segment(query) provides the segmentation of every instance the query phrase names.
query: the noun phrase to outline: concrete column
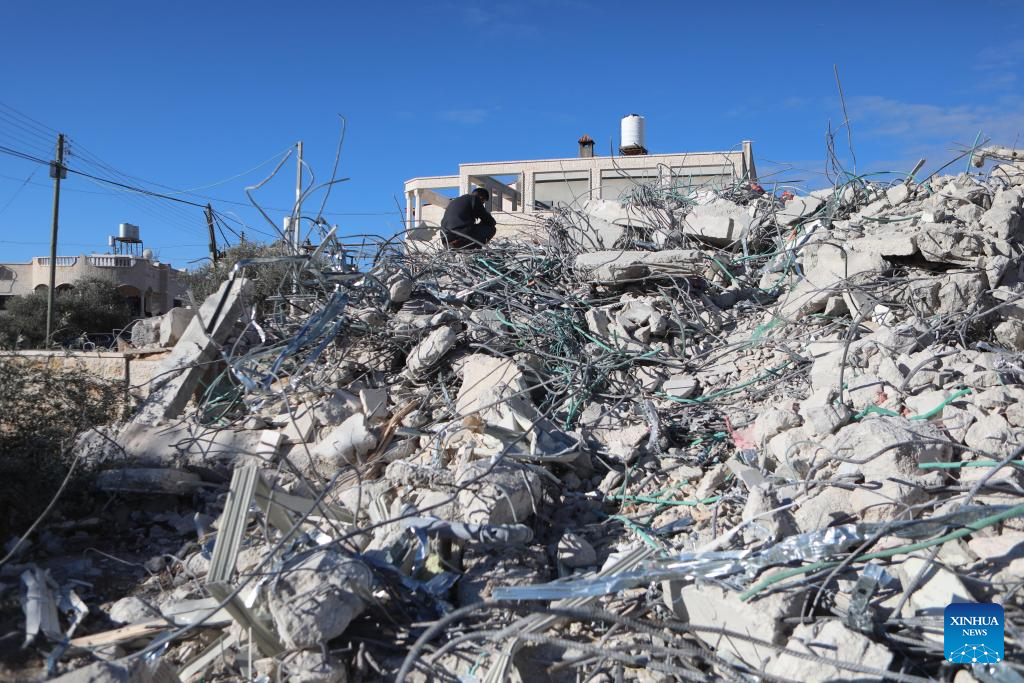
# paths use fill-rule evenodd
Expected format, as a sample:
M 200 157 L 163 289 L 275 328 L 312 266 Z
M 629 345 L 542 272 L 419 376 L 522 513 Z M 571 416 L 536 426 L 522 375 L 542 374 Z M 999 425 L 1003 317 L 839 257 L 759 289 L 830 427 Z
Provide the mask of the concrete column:
M 745 168 L 743 170 L 749 180 L 755 181 L 757 180 L 757 176 L 752 149 L 752 145 L 751 141 L 746 140 L 742 141 L 743 159 Z
M 407 230 L 412 229 L 412 198 L 413 192 L 406 191 L 405 196 L 405 229 Z
M 601 179 L 601 168 L 590 168 L 590 187 L 591 189 L 590 198 L 595 199 L 602 199 L 600 187 Z
M 530 213 L 534 212 L 534 192 L 535 188 L 534 175 L 533 171 L 527 171 L 523 173 L 523 178 L 521 191 L 523 197 L 524 211 Z
M 408 227 L 418 227 L 422 222 L 422 197 L 420 191 L 418 190 L 414 192 L 415 197 L 413 218 L 412 216 L 413 223 Z

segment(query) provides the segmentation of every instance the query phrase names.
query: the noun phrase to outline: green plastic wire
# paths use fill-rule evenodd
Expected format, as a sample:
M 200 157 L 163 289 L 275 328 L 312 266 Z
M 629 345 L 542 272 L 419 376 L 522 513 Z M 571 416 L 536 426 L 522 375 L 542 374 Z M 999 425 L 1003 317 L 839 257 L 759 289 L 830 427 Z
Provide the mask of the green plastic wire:
M 971 173 L 971 166 L 974 154 L 981 137 L 983 131 L 979 130 L 977 134 L 974 142 L 971 148 L 971 153 L 967 157 L 967 162 L 966 166 L 965 173 Z
M 937 406 L 923 413 L 909 417 L 910 420 L 927 420 L 937 414 L 954 401 L 966 395 L 973 393 L 971 388 L 966 388 L 956 392 L 949 397 Z M 885 416 L 899 417 L 902 416 L 898 412 L 875 405 L 870 405 L 854 416 L 854 420 L 859 420 L 869 414 L 877 414 Z
M 693 507 L 703 504 L 710 504 L 718 501 L 722 499 L 722 495 L 710 497 L 705 499 L 689 500 L 680 500 L 669 498 L 659 498 L 651 496 L 623 494 L 618 494 L 607 496 L 611 499 L 633 502 L 652 503 L 668 506 L 684 506 Z
M 718 258 L 712 257 L 711 259 L 721 270 L 730 280 L 734 284 L 738 283 L 737 279 L 735 278 L 729 270 Z
M 745 388 L 771 376 L 775 376 L 778 371 L 784 369 L 792 363 L 787 360 L 780 365 L 770 369 L 760 375 L 738 385 L 717 391 L 710 394 L 692 399 L 676 397 L 662 392 L 656 392 L 655 396 L 669 400 L 677 403 L 688 404 L 700 404 L 705 403 L 719 397 L 740 391 Z
M 990 460 L 979 460 L 975 461 L 951 462 L 939 462 L 919 463 L 918 467 L 922 469 L 956 469 L 965 467 L 969 468 L 976 467 L 993 467 L 999 465 L 1000 461 Z M 1007 463 L 1009 465 L 1020 466 L 1024 466 L 1024 460 L 1014 460 Z
M 773 314 L 772 320 L 757 327 L 751 335 L 750 340 L 759 340 L 768 332 L 784 321 Z
M 622 522 L 639 536 L 644 543 L 661 554 L 666 554 L 666 548 L 651 536 L 641 527 L 628 518 L 622 515 L 611 515 L 607 518 Z
M 1002 512 L 968 523 L 956 531 L 928 540 L 870 553 L 863 554 L 854 558 L 852 562 L 862 562 L 890 557 L 932 547 L 967 535 L 1012 517 L 1024 516 L 1024 505 L 1017 505 Z M 747 601 L 765 589 L 788 578 L 839 565 L 837 561 L 823 561 L 779 572 L 759 582 L 739 595 L 741 600 Z

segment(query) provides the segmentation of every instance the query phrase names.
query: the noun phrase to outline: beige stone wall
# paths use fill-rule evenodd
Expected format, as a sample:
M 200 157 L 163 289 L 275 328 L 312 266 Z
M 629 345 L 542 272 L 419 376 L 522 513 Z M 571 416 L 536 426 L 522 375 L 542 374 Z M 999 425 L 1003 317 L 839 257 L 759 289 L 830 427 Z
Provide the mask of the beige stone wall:
M 32 350 L 22 351 L 0 352 L 0 357 L 9 358 L 17 358 L 46 367 L 84 371 L 93 376 L 112 382 L 123 382 L 129 379 L 133 395 L 144 396 L 148 393 L 148 384 L 158 372 L 161 360 L 168 354 L 169 350 L 140 353 L 101 352 L 79 351 L 73 352 Z

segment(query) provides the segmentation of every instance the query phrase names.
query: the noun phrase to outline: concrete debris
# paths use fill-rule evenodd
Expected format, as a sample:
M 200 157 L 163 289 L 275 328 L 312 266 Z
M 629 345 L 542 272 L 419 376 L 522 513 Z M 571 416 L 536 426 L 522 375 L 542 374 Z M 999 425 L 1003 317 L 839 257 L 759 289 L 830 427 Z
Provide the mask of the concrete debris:
M 588 541 L 579 534 L 572 532 L 567 532 L 560 540 L 557 548 L 558 560 L 567 567 L 575 569 L 585 567 L 593 566 L 597 560 L 596 551 Z
M 798 595 L 775 595 L 752 603 L 742 601 L 737 594 L 710 585 L 688 585 L 677 591 L 676 586 L 666 587 L 666 601 L 680 619 L 692 625 L 721 628 L 740 635 L 734 638 L 731 634 L 715 634 L 712 630 L 696 633 L 697 637 L 718 652 L 745 661 L 759 670 L 775 651 L 769 644 L 782 645 L 786 639 L 785 619 L 799 613 Z M 767 646 L 756 641 L 744 640 L 745 636 L 768 642 Z
M 155 424 L 162 420 L 173 418 L 181 414 L 198 385 L 206 369 L 205 364 L 213 359 L 219 344 L 223 343 L 234 327 L 241 312 L 243 301 L 251 293 L 251 284 L 246 280 L 233 278 L 224 282 L 217 292 L 209 296 L 191 321 L 168 357 L 161 364 L 160 370 L 151 384 L 148 397 L 134 418 L 135 422 L 142 424 Z
M 684 218 L 684 233 L 698 238 L 703 242 L 716 246 L 727 246 L 740 240 L 743 234 L 748 231 L 753 220 L 751 214 L 742 207 L 726 199 L 717 199 L 709 203 L 697 206 Z
M 94 484 L 100 491 L 149 495 L 157 494 L 180 495 L 191 495 L 203 482 L 197 474 L 181 470 L 150 468 L 124 468 L 99 472 Z
M 365 608 L 364 597 L 370 594 L 372 579 L 369 569 L 361 563 L 332 551 L 316 551 L 309 556 L 287 566 L 281 579 L 269 588 L 268 607 L 278 633 L 289 648 L 315 648 L 343 633 L 353 619 Z
M 169 664 L 159 659 L 149 661 L 134 657 L 127 657 L 122 660 L 108 662 L 100 661 L 50 680 L 61 683 L 182 683 Z
M 456 331 L 451 327 L 446 326 L 435 329 L 428 334 L 426 338 L 411 351 L 407 360 L 407 371 L 411 378 L 418 378 L 435 366 L 440 360 L 455 344 L 457 337 Z
M 109 618 L 114 622 L 120 624 L 132 624 L 147 621 L 160 616 L 160 612 L 155 610 L 138 597 L 130 596 L 119 600 L 112 605 L 107 611 Z
M 368 454 L 378 445 L 378 440 L 374 433 L 368 427 L 366 414 L 358 413 L 348 418 L 332 431 L 313 449 L 312 454 L 317 460 L 333 468 L 341 467 L 347 464 L 359 464 L 363 462 Z
M 771 194 L 749 178 L 721 188 L 642 184 L 623 202 L 595 198 L 537 215 L 531 239 L 499 237 L 480 250 L 449 252 L 418 242 L 354 252 L 334 241 L 271 261 L 291 270 L 275 298 L 252 301 L 261 263 L 248 262 L 195 312 L 178 309 L 134 325 L 132 344 L 169 348 L 145 401 L 124 420 L 81 436 L 72 449 L 97 474 L 88 479 L 103 515 L 55 517 L 31 532 L 15 562 L 36 562 L 0 568 L 3 577 L 27 576 L 24 597 L 33 637 L 90 644 L 65 653 L 66 680 L 174 680 L 200 680 L 484 680 L 550 676 L 578 680 L 743 680 L 761 675 L 802 681 L 952 678 L 935 654 L 936 620 L 950 601 L 1001 602 L 1008 620 L 1022 620 L 1016 592 L 1024 566 L 1021 450 L 1024 445 L 1024 228 L 1024 164 L 1016 152 L 993 147 L 977 152 L 1000 161 L 992 172 L 868 181 L 863 176 L 809 193 Z M 81 554 L 107 522 L 133 530 L 125 551 Z M 100 597 L 95 577 L 122 565 L 137 573 L 134 588 Z M 65 621 L 76 611 L 69 586 L 98 608 L 79 623 L 87 642 L 69 637 Z M 93 663 L 81 655 L 87 650 L 112 661 Z
M 607 251 L 585 252 L 578 255 L 575 261 L 575 267 L 578 272 L 595 283 L 623 283 L 637 281 L 655 277 L 684 277 L 700 274 L 703 270 L 703 257 L 698 250 L 682 250 L 646 251 Z
M 825 665 L 813 660 L 800 658 L 786 652 L 777 653 L 766 665 L 765 672 L 776 677 L 813 683 L 860 678 L 854 674 L 858 667 L 866 667 L 878 672 L 886 672 L 894 659 L 892 652 L 861 634 L 850 630 L 837 621 L 828 621 L 821 624 L 800 624 L 795 628 L 786 645 L 786 649 L 799 653 L 815 655 L 822 658 L 839 660 L 854 666 L 848 669 Z M 865 677 L 875 677 L 868 673 Z
M 159 339 L 158 342 L 161 347 L 168 348 L 175 346 L 182 337 L 196 314 L 194 310 L 175 307 L 160 317 Z
M 541 484 L 538 475 L 527 467 L 514 463 L 491 463 L 487 461 L 474 461 L 456 473 L 456 485 L 460 490 L 457 500 L 463 522 L 494 525 L 519 523 L 528 519 L 534 512 L 541 493 Z

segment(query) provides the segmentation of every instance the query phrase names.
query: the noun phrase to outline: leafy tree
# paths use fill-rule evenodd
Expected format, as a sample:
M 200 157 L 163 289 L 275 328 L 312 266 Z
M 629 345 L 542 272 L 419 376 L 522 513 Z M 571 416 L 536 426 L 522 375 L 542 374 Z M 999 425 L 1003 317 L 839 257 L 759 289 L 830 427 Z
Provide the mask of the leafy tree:
M 223 281 L 230 277 L 231 271 L 240 260 L 251 258 L 264 258 L 291 255 L 289 248 L 280 241 L 269 243 L 244 241 L 227 248 L 223 253 L 216 266 L 208 262 L 186 274 L 185 279 L 188 289 L 188 297 L 192 306 L 197 307 L 211 294 L 217 290 Z M 255 264 L 245 268 L 245 275 L 253 281 L 253 301 L 264 308 L 269 297 L 278 295 L 288 284 L 290 275 L 294 270 L 294 266 L 286 263 Z
M 69 344 L 84 334 L 111 333 L 127 326 L 135 316 L 129 306 L 117 291 L 116 286 L 110 279 L 91 278 L 76 282 L 71 290 L 58 291 L 55 300 L 54 325 L 53 339 L 56 344 Z M 0 346 L 8 348 L 38 348 L 43 346 L 46 325 L 47 297 L 45 292 L 36 292 L 31 294 L 11 298 L 7 303 L 7 309 L 4 315 L 0 315 Z

